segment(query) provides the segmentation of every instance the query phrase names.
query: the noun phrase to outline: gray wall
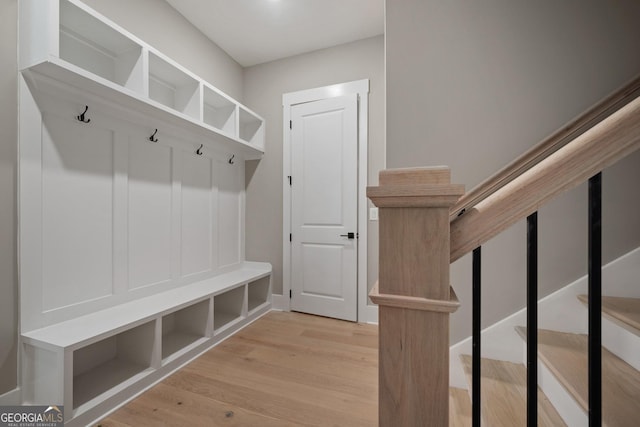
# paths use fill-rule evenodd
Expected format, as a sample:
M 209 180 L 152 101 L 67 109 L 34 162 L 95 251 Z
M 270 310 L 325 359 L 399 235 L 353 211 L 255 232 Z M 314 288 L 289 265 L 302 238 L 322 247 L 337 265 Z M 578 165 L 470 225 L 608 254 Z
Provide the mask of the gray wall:
M 18 292 L 16 256 L 17 228 L 16 199 L 17 115 L 17 0 L 0 0 L 0 100 L 0 127 L 2 135 L 0 142 L 0 394 L 14 389 L 17 382 L 17 334 L 18 326 L 17 296 Z M 223 51 L 192 26 L 177 12 L 162 0 L 84 0 L 87 4 L 151 45 L 237 99 L 242 100 L 242 68 Z
M 640 3 L 633 0 L 590 0 L 542 1 L 482 0 L 478 1 L 388 0 L 386 4 L 387 167 L 400 167 L 447 164 L 452 167 L 453 182 L 464 184 L 470 189 L 546 136 L 640 72 Z M 586 273 L 586 191 L 583 185 L 543 208 L 540 213 L 541 295 L 545 295 Z M 525 227 L 522 221 L 483 247 L 483 327 L 491 324 L 525 305 Z M 640 156 L 635 154 L 605 173 L 605 259 L 610 260 L 640 245 L 639 198 L 628 200 L 632 190 L 625 182 L 640 183 Z M 471 326 L 470 269 L 469 257 L 465 257 L 452 267 L 452 283 L 462 302 L 462 308 L 452 317 L 451 338 L 455 342 L 469 335 Z
M 282 145 L 283 137 L 282 122 L 283 118 L 282 97 L 284 93 L 367 78 L 370 79 L 369 110 L 369 183 L 377 185 L 377 174 L 384 164 L 384 40 L 383 35 L 371 38 L 247 68 L 244 72 L 244 92 L 246 104 L 266 119 L 266 154 L 261 161 L 247 163 L 247 180 L 246 247 L 247 259 L 271 262 L 274 268 L 273 279 L 274 294 L 282 294 L 282 188 L 283 180 Z M 377 278 L 377 222 L 369 222 L 368 279 L 369 287 Z
M 16 226 L 17 222 L 16 205 L 17 119 L 17 0 L 0 1 L 0 101 L 0 127 L 1 131 L 0 142 L 0 395 L 15 388 L 17 381 L 17 336 L 18 320 L 17 301 L 18 289 L 17 285 L 16 238 Z

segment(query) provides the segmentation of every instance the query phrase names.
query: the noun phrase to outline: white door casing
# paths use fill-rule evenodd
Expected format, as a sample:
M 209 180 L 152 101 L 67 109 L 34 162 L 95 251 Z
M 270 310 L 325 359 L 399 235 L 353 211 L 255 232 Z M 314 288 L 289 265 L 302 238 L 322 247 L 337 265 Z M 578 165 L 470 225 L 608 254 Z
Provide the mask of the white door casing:
M 357 267 L 358 261 L 357 240 L 358 152 L 357 93 L 296 105 L 291 108 L 291 150 L 292 158 L 291 215 L 291 283 L 292 289 L 291 308 L 294 310 L 353 321 L 357 320 Z
M 292 107 L 300 104 L 352 94 L 358 94 L 358 229 L 359 239 L 355 242 L 358 253 L 357 301 L 358 321 L 377 323 L 378 315 L 377 306 L 371 304 L 368 298 L 368 265 L 367 258 L 368 236 L 367 200 L 366 191 L 368 179 L 368 102 L 370 83 L 368 79 L 362 79 L 353 81 L 291 92 L 283 94 L 282 100 L 283 110 L 283 180 L 282 184 L 283 194 L 283 231 L 282 235 L 283 249 L 282 280 L 282 294 L 273 294 L 272 298 L 274 309 L 289 311 L 291 306 L 292 289 L 291 285 L 292 245 L 290 241 L 290 234 L 292 230 L 291 209 L 291 186 L 288 177 L 292 174 L 291 141 L 290 123 Z

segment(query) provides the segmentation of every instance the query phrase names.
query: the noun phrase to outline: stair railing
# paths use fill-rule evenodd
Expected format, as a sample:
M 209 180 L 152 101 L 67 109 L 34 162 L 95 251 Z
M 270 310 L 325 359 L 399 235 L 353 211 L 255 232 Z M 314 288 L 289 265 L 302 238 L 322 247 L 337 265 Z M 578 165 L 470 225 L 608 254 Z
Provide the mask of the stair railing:
M 640 148 L 640 97 L 636 97 L 596 124 L 583 125 L 587 129 L 569 143 L 553 148 L 544 159 L 539 158 L 499 182 L 491 192 L 477 192 L 472 204 L 459 202 L 462 186 L 450 184 L 450 170 L 445 167 L 389 170 L 380 172 L 380 186 L 368 188 L 368 196 L 379 209 L 380 249 L 379 280 L 369 296 L 379 307 L 380 342 L 379 367 L 379 426 L 448 426 L 448 389 L 449 315 L 459 305 L 449 286 L 449 264 L 473 251 L 473 343 L 472 418 L 474 426 L 480 426 L 480 269 L 481 245 L 521 219 L 527 218 L 528 230 L 528 302 L 528 409 L 529 425 L 536 425 L 537 407 L 537 306 L 537 209 L 554 197 L 589 180 L 589 260 L 589 327 L 590 425 L 599 425 L 601 421 L 600 297 L 601 243 L 601 171 Z
M 472 207 L 561 148 L 636 98 L 640 95 L 640 75 L 627 84 L 599 102 L 587 111 L 540 142 L 524 153 L 509 164 L 463 195 L 453 207 L 451 213 L 452 221 L 461 212 Z

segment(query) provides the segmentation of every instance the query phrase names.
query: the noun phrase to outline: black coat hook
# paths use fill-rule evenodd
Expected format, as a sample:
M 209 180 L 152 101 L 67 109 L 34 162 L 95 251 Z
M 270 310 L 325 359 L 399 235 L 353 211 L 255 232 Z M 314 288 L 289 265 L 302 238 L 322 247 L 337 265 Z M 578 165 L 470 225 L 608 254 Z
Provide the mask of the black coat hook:
M 156 138 L 154 138 L 158 131 L 158 129 L 156 128 L 154 133 L 148 138 L 151 142 L 158 142 L 158 139 Z
M 196 154 L 198 155 L 202 155 L 203 154 L 202 152 L 203 144 L 201 144 L 199 148 L 196 150 Z
M 85 106 L 85 108 L 84 112 L 80 115 L 76 117 L 77 119 L 78 120 L 84 123 L 88 123 L 92 120 L 90 119 L 86 119 L 85 121 L 85 113 L 87 112 L 88 108 L 88 106 Z
M 234 164 L 234 159 L 235 155 L 232 155 L 230 159 L 228 161 L 229 164 Z

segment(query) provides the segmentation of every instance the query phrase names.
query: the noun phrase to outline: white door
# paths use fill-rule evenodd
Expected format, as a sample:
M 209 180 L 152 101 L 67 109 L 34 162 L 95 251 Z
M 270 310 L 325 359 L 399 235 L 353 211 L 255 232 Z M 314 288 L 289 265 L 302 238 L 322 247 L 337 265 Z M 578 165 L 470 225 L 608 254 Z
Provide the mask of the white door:
M 292 155 L 291 232 L 291 310 L 353 321 L 357 320 L 357 161 L 357 94 L 353 94 L 291 106 L 291 151 Z

